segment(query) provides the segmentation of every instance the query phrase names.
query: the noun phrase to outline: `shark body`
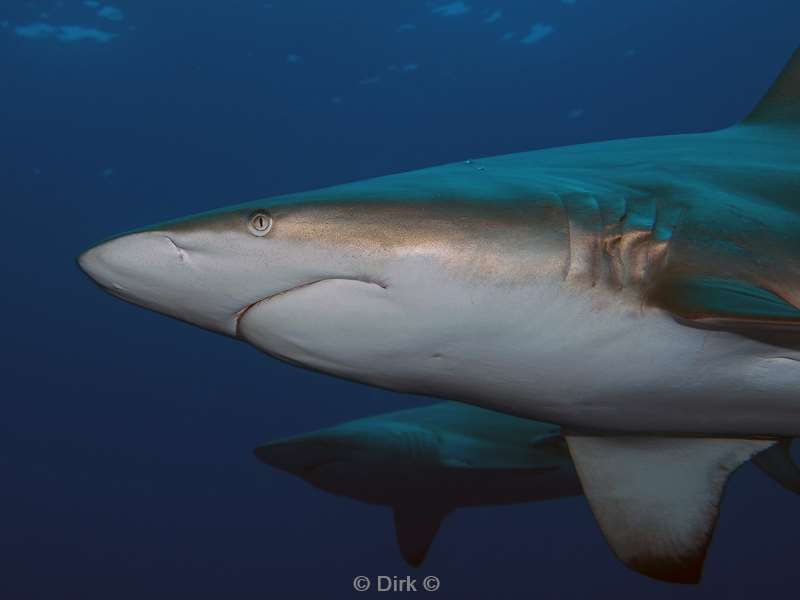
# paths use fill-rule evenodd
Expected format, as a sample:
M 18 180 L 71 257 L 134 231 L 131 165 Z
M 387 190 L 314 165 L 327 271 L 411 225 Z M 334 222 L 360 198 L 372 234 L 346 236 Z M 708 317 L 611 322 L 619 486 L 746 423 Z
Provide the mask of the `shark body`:
M 588 499 L 613 550 L 628 565 L 653 577 L 684 582 L 697 581 L 727 475 L 753 455 L 800 431 L 800 55 L 796 53 L 766 97 L 741 124 L 717 132 L 622 140 L 475 160 L 244 204 L 130 232 L 91 248 L 78 259 L 81 267 L 106 290 L 134 303 L 245 341 L 278 358 L 315 370 L 393 390 L 456 400 L 562 426 Z
M 463 404 L 448 402 L 351 421 L 329 428 L 268 443 L 256 449 L 255 454 L 263 462 L 293 474 L 328 492 L 363 502 L 392 507 L 398 544 L 406 561 L 415 567 L 422 563 L 443 519 L 458 508 L 533 502 L 582 495 L 582 490 L 565 442 L 556 426 L 493 412 Z

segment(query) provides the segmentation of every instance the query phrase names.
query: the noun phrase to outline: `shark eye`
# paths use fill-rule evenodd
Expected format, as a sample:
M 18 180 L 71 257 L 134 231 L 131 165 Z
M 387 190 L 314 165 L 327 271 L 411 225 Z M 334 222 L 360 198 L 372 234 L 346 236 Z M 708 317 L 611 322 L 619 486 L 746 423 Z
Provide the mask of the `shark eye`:
M 261 237 L 265 236 L 271 230 L 273 219 L 266 211 L 256 211 L 250 215 L 248 222 L 248 228 L 251 233 L 256 236 Z

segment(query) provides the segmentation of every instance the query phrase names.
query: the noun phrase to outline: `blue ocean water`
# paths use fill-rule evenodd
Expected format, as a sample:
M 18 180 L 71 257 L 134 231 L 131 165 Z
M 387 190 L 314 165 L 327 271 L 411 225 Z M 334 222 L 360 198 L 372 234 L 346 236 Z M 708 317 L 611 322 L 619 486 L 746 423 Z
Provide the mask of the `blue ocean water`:
M 395 544 L 389 511 L 333 497 L 259 463 L 250 451 L 265 441 L 371 414 L 424 404 L 428 400 L 387 393 L 284 365 L 246 346 L 118 301 L 96 289 L 76 267 L 73 258 L 87 246 L 118 231 L 236 202 L 479 156 L 621 137 L 712 130 L 736 122 L 756 103 L 799 42 L 800 4 L 792 0 L 674 0 L 659 3 L 628 0 L 402 0 L 309 0 L 154 2 L 56 0 L 6 1 L 0 7 L 0 189 L 4 219 L 0 276 L 4 319 L 0 435 L 0 598 L 350 598 L 356 575 L 439 576 L 443 598 L 596 598 L 751 597 L 756 594 L 794 594 L 800 582 L 796 561 L 799 501 L 747 464 L 730 483 L 701 586 L 677 587 L 636 576 L 614 559 L 582 498 L 525 506 L 463 510 L 446 521 L 422 569 L 404 565 Z

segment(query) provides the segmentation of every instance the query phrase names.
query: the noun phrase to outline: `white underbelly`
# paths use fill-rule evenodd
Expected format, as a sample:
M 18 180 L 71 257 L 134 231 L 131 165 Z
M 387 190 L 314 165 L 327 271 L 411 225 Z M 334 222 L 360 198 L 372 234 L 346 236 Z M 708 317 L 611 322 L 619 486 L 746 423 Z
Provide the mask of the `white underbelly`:
M 642 311 L 612 300 L 601 305 L 595 299 L 560 286 L 470 288 L 455 280 L 420 278 L 419 284 L 385 288 L 357 281 L 332 280 L 314 284 L 250 309 L 239 326 L 246 340 L 271 354 L 335 375 L 394 390 L 463 401 L 506 412 L 576 428 L 612 431 L 756 435 L 800 435 L 800 353 L 764 345 L 733 334 L 691 328 L 676 323 L 668 314 L 654 310 Z
M 474 400 L 488 407 L 577 428 L 619 431 L 757 435 L 800 435 L 800 352 L 769 346 L 732 333 L 696 329 L 679 324 L 666 312 L 654 310 L 628 312 L 623 306 L 597 310 L 586 300 L 561 297 L 553 298 L 552 310 L 546 310 L 526 327 L 508 327 L 506 335 L 487 346 L 463 347 L 464 366 L 462 376 L 476 392 Z

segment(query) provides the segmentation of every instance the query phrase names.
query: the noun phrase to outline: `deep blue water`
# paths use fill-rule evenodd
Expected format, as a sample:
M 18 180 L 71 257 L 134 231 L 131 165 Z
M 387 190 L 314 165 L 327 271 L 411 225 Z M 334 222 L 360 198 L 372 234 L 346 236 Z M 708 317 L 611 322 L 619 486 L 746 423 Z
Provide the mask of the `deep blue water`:
M 351 596 L 354 575 L 437 575 L 443 583 L 438 598 L 605 598 L 750 597 L 771 594 L 796 595 L 800 502 L 747 464 L 731 481 L 701 586 L 688 588 L 653 582 L 624 569 L 611 555 L 583 499 L 457 513 L 446 522 L 422 570 L 407 568 L 395 547 L 389 511 L 330 496 L 256 462 L 250 450 L 269 439 L 426 402 L 372 389 L 281 364 L 246 346 L 118 301 L 98 290 L 75 266 L 74 257 L 92 242 L 126 229 L 236 202 L 473 157 L 618 137 L 710 130 L 731 124 L 748 112 L 799 43 L 800 4 L 793 0 L 558 1 L 466 0 L 463 15 L 457 2 L 338 0 L 139 2 L 121 0 L 93 7 L 77 0 L 5 1 L 0 7 L 0 191 L 3 218 L 0 305 L 4 316 L 0 434 L 0 598 L 303 598 Z

